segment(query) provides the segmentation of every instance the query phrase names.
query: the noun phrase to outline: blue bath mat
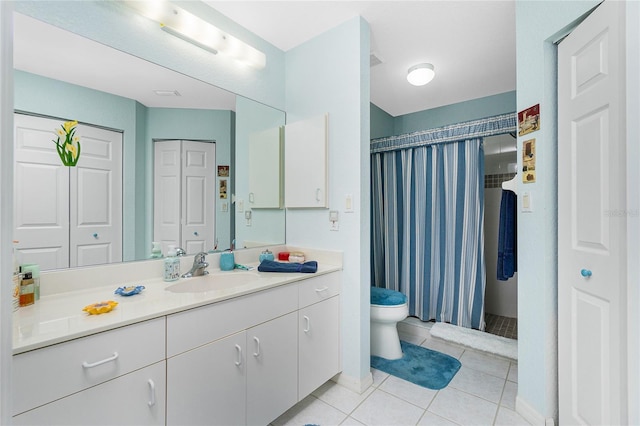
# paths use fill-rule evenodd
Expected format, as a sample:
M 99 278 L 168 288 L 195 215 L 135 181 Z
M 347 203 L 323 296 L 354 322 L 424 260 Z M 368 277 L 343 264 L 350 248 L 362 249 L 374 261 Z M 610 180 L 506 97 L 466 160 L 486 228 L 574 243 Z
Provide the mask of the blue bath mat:
M 375 356 L 371 356 L 371 367 L 385 372 L 424 387 L 435 390 L 441 389 L 447 386 L 460 368 L 461 364 L 458 360 L 448 355 L 402 341 L 400 341 L 403 354 L 403 358 L 396 360 L 390 360 Z

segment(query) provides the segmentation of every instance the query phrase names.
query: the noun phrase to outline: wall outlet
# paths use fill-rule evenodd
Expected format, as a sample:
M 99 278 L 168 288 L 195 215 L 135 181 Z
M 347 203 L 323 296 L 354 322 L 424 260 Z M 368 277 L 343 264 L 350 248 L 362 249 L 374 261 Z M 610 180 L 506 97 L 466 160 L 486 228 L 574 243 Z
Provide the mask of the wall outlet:
M 338 211 L 329 211 L 330 228 L 328 228 L 332 231 L 338 231 L 339 229 L 339 223 L 338 219 L 339 215 Z

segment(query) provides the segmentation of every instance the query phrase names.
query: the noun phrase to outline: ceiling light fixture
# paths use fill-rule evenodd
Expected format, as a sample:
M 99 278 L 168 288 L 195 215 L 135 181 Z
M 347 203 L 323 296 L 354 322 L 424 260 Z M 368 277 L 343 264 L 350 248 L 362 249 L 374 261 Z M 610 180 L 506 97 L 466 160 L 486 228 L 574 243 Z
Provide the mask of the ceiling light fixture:
M 409 83 L 415 86 L 422 86 L 427 84 L 433 79 L 435 75 L 434 66 L 429 63 L 423 63 L 413 66 L 408 70 L 407 79 Z
M 266 55 L 262 52 L 234 37 L 225 33 L 210 23 L 165 0 L 140 0 L 136 1 L 123 1 L 124 4 L 136 10 L 139 14 L 159 23 L 162 30 L 172 35 L 195 45 L 214 54 L 228 56 L 244 64 L 260 69 L 266 67 Z

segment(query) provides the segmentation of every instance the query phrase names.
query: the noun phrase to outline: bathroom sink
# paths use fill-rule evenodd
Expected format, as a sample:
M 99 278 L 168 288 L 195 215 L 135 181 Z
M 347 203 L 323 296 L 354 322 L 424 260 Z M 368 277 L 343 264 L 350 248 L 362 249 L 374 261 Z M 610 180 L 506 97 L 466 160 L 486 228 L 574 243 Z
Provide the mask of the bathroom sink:
M 195 293 L 212 291 L 232 288 L 245 285 L 260 279 L 260 275 L 253 272 L 222 272 L 220 273 L 210 274 L 205 276 L 182 279 L 178 282 L 167 287 L 165 290 L 176 293 Z

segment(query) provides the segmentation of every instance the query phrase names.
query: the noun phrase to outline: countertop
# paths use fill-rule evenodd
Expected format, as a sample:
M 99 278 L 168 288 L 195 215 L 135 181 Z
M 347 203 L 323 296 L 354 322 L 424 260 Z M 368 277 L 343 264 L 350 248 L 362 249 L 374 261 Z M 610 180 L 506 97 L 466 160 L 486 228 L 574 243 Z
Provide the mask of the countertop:
M 112 329 L 241 296 L 286 284 L 341 270 L 341 265 L 319 264 L 317 273 L 275 273 L 237 270 L 228 272 L 212 270 L 210 274 L 202 277 L 182 278 L 178 281 L 166 282 L 159 278 L 96 287 L 44 296 L 32 306 L 19 308 L 13 315 L 13 355 Z M 192 293 L 176 293 L 166 290 L 166 287 L 195 280 L 217 280 L 221 284 L 210 291 Z M 90 315 L 82 310 L 87 305 L 108 300 L 117 301 L 118 305 L 111 312 L 98 315 Z M 142 285 L 146 287 L 140 294 L 126 297 L 114 294 L 115 289 L 124 285 Z M 225 283 L 225 276 L 249 273 L 254 275 L 245 282 L 239 283 L 233 279 Z

